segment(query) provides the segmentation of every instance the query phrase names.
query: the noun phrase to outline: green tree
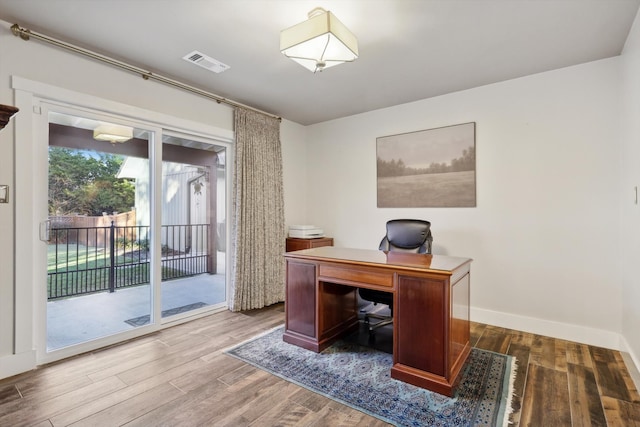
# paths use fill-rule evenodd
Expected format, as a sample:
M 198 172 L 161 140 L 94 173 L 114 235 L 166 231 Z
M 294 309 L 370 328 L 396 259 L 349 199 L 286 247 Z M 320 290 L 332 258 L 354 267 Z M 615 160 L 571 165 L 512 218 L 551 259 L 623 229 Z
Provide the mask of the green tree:
M 117 211 L 122 212 L 128 211 L 135 202 L 135 189 L 133 180 L 116 177 L 125 157 L 103 153 L 98 153 L 59 147 L 49 147 L 49 215 L 76 213 L 95 216 L 107 212 Z

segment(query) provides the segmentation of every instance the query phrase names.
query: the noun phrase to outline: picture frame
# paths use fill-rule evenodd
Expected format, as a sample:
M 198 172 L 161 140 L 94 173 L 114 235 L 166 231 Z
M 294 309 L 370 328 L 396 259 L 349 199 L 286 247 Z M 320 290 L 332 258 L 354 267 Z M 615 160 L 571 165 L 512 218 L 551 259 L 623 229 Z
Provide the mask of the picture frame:
M 476 207 L 476 169 L 475 148 L 476 122 L 459 124 L 401 134 L 379 137 L 376 140 L 377 174 L 377 207 L 382 208 L 443 207 Z

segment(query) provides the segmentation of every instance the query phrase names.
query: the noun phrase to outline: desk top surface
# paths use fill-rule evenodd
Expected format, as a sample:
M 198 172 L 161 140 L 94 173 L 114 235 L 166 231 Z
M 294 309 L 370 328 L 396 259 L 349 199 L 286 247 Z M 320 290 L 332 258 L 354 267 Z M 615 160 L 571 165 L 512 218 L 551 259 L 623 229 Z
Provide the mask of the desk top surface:
M 290 258 L 320 261 L 325 260 L 339 263 L 396 267 L 415 270 L 433 270 L 450 272 L 472 261 L 470 258 L 454 257 L 441 255 L 421 254 L 417 254 L 405 252 L 385 252 L 378 250 L 344 248 L 330 246 L 326 247 L 320 247 L 285 253 L 285 258 Z

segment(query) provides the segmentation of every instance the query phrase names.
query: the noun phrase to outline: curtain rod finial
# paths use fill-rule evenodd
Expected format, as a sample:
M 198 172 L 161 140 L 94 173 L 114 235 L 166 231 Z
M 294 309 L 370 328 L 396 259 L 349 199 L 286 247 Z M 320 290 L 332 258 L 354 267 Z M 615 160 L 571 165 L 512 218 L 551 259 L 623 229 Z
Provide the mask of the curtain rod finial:
M 11 30 L 14 35 L 21 38 L 26 41 L 28 41 L 30 37 L 29 38 L 30 31 L 25 29 L 20 28 L 19 24 L 14 24 L 11 26 Z

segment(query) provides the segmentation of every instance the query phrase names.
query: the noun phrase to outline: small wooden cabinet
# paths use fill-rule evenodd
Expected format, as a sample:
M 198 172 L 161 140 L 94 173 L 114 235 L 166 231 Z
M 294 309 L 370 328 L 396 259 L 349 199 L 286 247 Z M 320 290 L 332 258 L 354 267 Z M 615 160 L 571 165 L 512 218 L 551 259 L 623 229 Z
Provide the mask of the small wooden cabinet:
M 300 250 L 326 246 L 333 246 L 333 238 L 326 237 L 309 239 L 288 237 L 286 240 L 286 252 L 288 252 Z

